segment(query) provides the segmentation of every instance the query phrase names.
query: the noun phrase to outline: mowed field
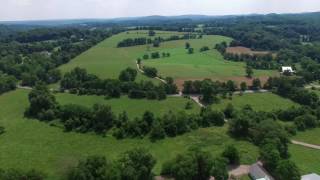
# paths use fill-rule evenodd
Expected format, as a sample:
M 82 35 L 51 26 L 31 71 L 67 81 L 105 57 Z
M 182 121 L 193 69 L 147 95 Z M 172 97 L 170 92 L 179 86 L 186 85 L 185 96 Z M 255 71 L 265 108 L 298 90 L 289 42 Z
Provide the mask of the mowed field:
M 314 128 L 316 129 L 312 129 L 304 131 L 301 132 L 301 131 L 297 133 L 297 135 L 292 138 L 295 140 L 296 140 L 311 144 L 320 145 L 320 128 Z
M 250 105 L 254 110 L 259 111 L 270 111 L 282 109 L 286 109 L 292 106 L 299 106 L 298 104 L 288 99 L 283 98 L 275 94 L 271 93 L 249 93 L 241 96 L 239 95 L 233 95 L 232 99 L 222 99 L 220 103 L 212 105 L 212 108 L 222 110 L 230 103 L 231 104 L 236 108 L 241 108 L 245 106 L 246 105 Z
M 197 147 L 215 154 L 219 154 L 227 144 L 234 144 L 240 149 L 241 155 L 241 163 L 248 164 L 253 163 L 256 159 L 258 155 L 258 148 L 255 146 L 245 141 L 237 141 L 231 138 L 227 134 L 227 126 L 223 127 L 216 127 L 200 129 L 175 138 L 169 138 L 153 143 L 148 138 L 142 139 L 130 139 L 118 140 L 109 135 L 104 137 L 93 134 L 67 133 L 58 127 L 51 126 L 47 123 L 25 118 L 23 116 L 24 111 L 28 104 L 27 96 L 29 91 L 23 90 L 17 90 L 0 96 L 0 125 L 5 127 L 6 132 L 0 136 L 0 168 L 37 169 L 43 171 L 48 175 L 48 179 L 61 179 L 69 168 L 75 166 L 80 159 L 83 159 L 90 155 L 102 155 L 106 156 L 110 159 L 115 159 L 121 153 L 135 147 L 143 147 L 148 149 L 157 159 L 157 163 L 154 172 L 159 174 L 163 162 L 172 158 L 177 154 L 186 151 L 190 148 Z M 124 98 L 112 100 L 103 100 L 103 97 L 89 96 L 80 97 L 64 94 L 57 94 L 57 100 L 61 103 L 74 103 L 86 105 L 90 105 L 96 103 L 107 103 L 111 104 L 115 112 L 121 112 L 125 110 L 132 115 L 139 115 L 143 113 L 145 109 L 156 111 L 159 116 L 162 112 L 157 112 L 158 109 L 170 109 L 174 111 L 183 110 L 184 104 L 189 100 L 180 98 L 182 99 L 178 100 L 169 98 L 168 100 L 161 102 L 150 102 L 144 103 L 144 99 L 140 103 L 135 102 L 134 106 L 138 106 L 137 109 L 128 108 L 124 103 L 133 103 Z M 199 111 L 195 105 L 193 111 Z
M 320 150 L 316 150 L 314 149 L 308 148 L 298 145 L 293 145 L 293 144 L 289 146 L 289 150 L 291 157 L 290 159 L 293 160 L 300 170 L 301 174 L 303 175 L 307 174 L 314 173 L 320 174 Z
M 172 55 L 167 58 L 162 58 L 154 60 L 147 60 L 143 61 L 143 65 L 154 67 L 158 69 L 159 75 L 165 77 L 169 76 L 179 81 L 199 79 L 209 78 L 217 80 L 225 80 L 232 79 L 240 81 L 241 79 L 245 80 L 245 64 L 240 62 L 225 61 L 219 52 L 213 49 L 214 45 L 223 41 L 230 42 L 232 38 L 211 35 L 209 36 L 205 36 L 201 39 L 182 40 L 165 42 L 161 43 L 160 48 L 155 48 L 150 45 L 145 45 L 121 48 L 116 47 L 119 42 L 127 38 L 149 37 L 147 31 L 129 31 L 112 36 L 74 59 L 69 63 L 60 67 L 63 72 L 67 72 L 76 67 L 86 68 L 89 73 L 95 74 L 102 78 L 118 78 L 120 71 L 128 67 L 136 68 L 136 59 L 143 56 L 145 54 L 157 51 L 161 53 L 164 52 L 168 52 Z M 256 70 L 254 74 L 255 77 L 265 77 L 275 75 L 276 71 Z M 179 32 L 172 32 L 156 31 L 156 37 L 161 37 L 165 38 L 174 35 L 183 35 Z M 195 50 L 195 53 L 191 55 L 187 54 L 185 47 L 185 42 L 189 42 Z M 208 46 L 211 50 L 200 54 L 199 49 L 204 46 Z M 137 80 L 149 80 L 151 79 L 139 74 Z

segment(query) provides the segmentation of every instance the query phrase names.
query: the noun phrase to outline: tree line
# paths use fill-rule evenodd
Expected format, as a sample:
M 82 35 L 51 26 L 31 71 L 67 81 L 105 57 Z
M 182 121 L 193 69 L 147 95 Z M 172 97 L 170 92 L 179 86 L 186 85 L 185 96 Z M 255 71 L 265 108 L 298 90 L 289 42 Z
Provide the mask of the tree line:
M 135 81 L 137 74 L 137 70 L 130 68 L 128 68 L 120 72 L 119 79 L 101 79 L 96 76 L 92 74 L 88 74 L 86 70 L 80 68 L 76 68 L 71 71 L 65 74 L 60 83 L 61 91 L 69 90 L 72 94 L 86 95 L 90 94 L 101 95 L 112 98 L 117 98 L 121 96 L 121 94 L 127 94 L 129 98 L 142 99 L 140 98 L 155 99 L 160 99 L 158 100 L 166 99 L 166 94 L 177 94 L 177 88 L 172 79 L 173 78 L 167 78 L 167 83 L 163 84 L 156 85 L 149 81 L 142 81 L 138 83 Z M 156 77 L 157 73 L 156 69 L 144 67 L 145 74 L 150 77 Z

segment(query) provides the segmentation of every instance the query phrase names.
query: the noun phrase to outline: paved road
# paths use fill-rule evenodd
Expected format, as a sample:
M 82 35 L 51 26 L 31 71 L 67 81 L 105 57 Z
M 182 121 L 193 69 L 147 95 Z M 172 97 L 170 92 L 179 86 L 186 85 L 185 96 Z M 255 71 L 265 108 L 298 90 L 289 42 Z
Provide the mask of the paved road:
M 306 147 L 314 149 L 320 150 L 320 146 L 318 145 L 310 144 L 303 142 L 299 141 L 291 140 L 292 144 L 300 145 Z

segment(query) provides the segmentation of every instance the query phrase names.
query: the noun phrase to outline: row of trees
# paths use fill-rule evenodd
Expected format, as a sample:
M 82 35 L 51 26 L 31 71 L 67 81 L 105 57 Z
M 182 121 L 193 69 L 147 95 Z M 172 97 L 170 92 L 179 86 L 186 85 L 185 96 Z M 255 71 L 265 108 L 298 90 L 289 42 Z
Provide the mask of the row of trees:
M 127 94 L 131 98 L 140 98 L 157 99 L 161 100 L 166 98 L 166 94 L 177 94 L 177 88 L 172 79 L 173 78 L 167 78 L 167 84 L 154 85 L 151 81 L 141 81 L 140 83 L 134 82 L 136 78 L 137 74 L 136 70 L 132 68 L 128 68 L 122 71 L 119 76 L 119 80 L 115 79 L 101 79 L 96 76 L 92 74 L 88 74 L 85 69 L 76 68 L 71 71 L 65 74 L 61 81 L 61 85 L 62 90 L 68 90 L 72 93 L 79 94 L 79 95 L 90 94 L 103 95 L 109 97 L 114 97 L 116 98 L 121 96 L 121 94 Z M 157 77 L 157 70 L 154 68 L 144 67 L 145 74 L 150 77 Z
M 158 59 L 162 57 L 163 58 L 170 57 L 171 55 L 170 53 L 166 52 L 158 53 L 160 52 L 153 52 L 149 55 L 150 54 L 144 54 L 142 58 L 142 59 L 147 60 L 151 58 L 152 59 Z
M 218 95 L 223 95 L 221 96 L 225 98 L 228 93 L 231 97 L 233 93 L 234 92 L 238 90 L 245 91 L 249 89 L 249 88 L 253 90 L 258 90 L 262 87 L 261 82 L 259 79 L 253 79 L 252 84 L 250 87 L 244 82 L 241 83 L 239 88 L 236 82 L 230 80 L 226 82 L 214 81 L 210 79 L 204 79 L 206 80 L 198 81 L 200 80 L 192 81 L 185 81 L 183 85 L 183 90 L 182 92 L 187 95 L 190 94 L 201 94 L 202 96 L 202 101 L 207 104 L 218 103 L 219 101 Z

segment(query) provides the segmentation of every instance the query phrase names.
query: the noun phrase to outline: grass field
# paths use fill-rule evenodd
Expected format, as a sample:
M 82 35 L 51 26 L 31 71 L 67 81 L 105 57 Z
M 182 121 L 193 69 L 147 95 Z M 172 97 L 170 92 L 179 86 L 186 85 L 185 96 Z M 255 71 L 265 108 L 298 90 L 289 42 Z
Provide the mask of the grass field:
M 67 72 L 71 70 L 76 67 L 81 67 L 87 69 L 88 72 L 96 75 L 102 78 L 118 78 L 120 71 L 128 67 L 136 68 L 136 60 L 146 48 L 146 46 L 138 46 L 123 48 L 116 48 L 117 44 L 124 39 L 129 38 L 144 37 L 148 37 L 147 31 L 129 31 L 131 32 L 126 32 L 115 35 L 107 39 L 85 52 L 78 56 L 67 64 L 60 67 L 63 72 Z M 156 31 L 157 33 L 156 37 L 160 36 L 163 37 L 168 37 L 172 35 L 182 34 L 178 32 L 172 32 Z M 137 78 L 139 80 L 152 80 L 140 74 L 139 74 Z
M 193 54 L 188 54 L 185 48 L 185 41 L 175 41 L 166 43 L 165 42 L 161 48 L 161 51 L 170 52 L 171 56 L 168 58 L 164 58 L 152 60 L 146 60 L 142 63 L 147 66 L 156 67 L 160 73 L 160 75 L 165 77 L 168 76 L 172 77 L 176 79 L 201 79 L 208 78 L 222 80 L 237 78 L 245 76 L 245 63 L 239 62 L 228 61 L 224 60 L 222 56 L 219 52 L 214 49 L 215 44 L 219 43 L 223 41 L 230 42 L 231 40 L 230 38 L 221 36 L 203 36 L 203 39 L 196 39 L 188 41 L 194 49 L 195 53 Z M 262 70 L 255 70 L 254 74 L 256 77 L 276 75 L 276 71 Z M 204 46 L 208 46 L 211 50 L 204 52 L 200 53 L 200 48 Z
M 118 78 L 119 72 L 127 67 L 136 68 L 136 59 L 143 56 L 146 53 L 150 53 L 155 51 L 164 52 L 170 52 L 171 56 L 168 58 L 163 58 L 155 60 L 149 60 L 143 61 L 144 65 L 155 67 L 158 69 L 160 75 L 165 77 L 170 76 L 176 79 L 186 80 L 187 79 L 199 79 L 208 78 L 224 80 L 240 76 L 245 77 L 245 64 L 240 62 L 232 62 L 223 60 L 222 56 L 215 50 L 211 50 L 204 53 L 200 53 L 199 50 L 202 46 L 206 46 L 213 48 L 215 44 L 219 43 L 223 41 L 230 42 L 231 38 L 220 36 L 205 36 L 201 39 L 183 40 L 163 42 L 159 48 L 149 47 L 151 45 L 146 45 L 122 48 L 116 48 L 118 42 L 126 38 L 145 37 L 149 35 L 144 31 L 131 31 L 128 33 L 126 32 L 110 37 L 94 47 L 80 55 L 67 64 L 60 67 L 63 72 L 67 72 L 76 67 L 81 67 L 86 68 L 89 73 L 95 74 L 102 78 Z M 257 70 L 255 72 L 255 76 L 266 76 L 275 75 L 276 71 L 269 71 Z M 182 34 L 178 32 L 170 32 L 156 31 L 157 33 L 155 37 L 168 37 L 172 35 Z M 194 54 L 190 55 L 186 53 L 185 44 L 188 41 L 195 50 Z M 139 73 L 137 80 L 145 80 L 150 79 L 140 74 Z
M 80 158 L 82 159 L 90 155 L 104 155 L 112 159 L 116 158 L 119 154 L 134 147 L 146 147 L 156 157 L 157 163 L 154 172 L 158 175 L 163 162 L 174 157 L 177 153 L 181 153 L 192 147 L 198 147 L 214 154 L 221 153 L 225 145 L 233 143 L 241 150 L 241 163 L 253 163 L 256 159 L 258 155 L 258 148 L 247 142 L 234 140 L 227 135 L 227 126 L 223 127 L 200 129 L 175 138 L 169 138 L 153 143 L 148 139 L 133 139 L 117 140 L 111 136 L 103 137 L 93 134 L 65 133 L 59 128 L 50 126 L 46 123 L 23 118 L 23 113 L 28 104 L 27 97 L 28 91 L 24 90 L 17 90 L 0 96 L 0 125 L 6 127 L 6 132 L 0 136 L 0 167 L 5 169 L 10 168 L 28 169 L 35 168 L 43 171 L 48 175 L 48 179 L 60 179 L 70 167 L 74 166 Z M 67 95 L 57 94 L 58 101 L 62 103 L 66 103 L 70 102 L 90 105 L 96 102 L 106 101 L 97 97 L 73 97 L 73 95 Z M 147 106 L 156 109 L 161 109 L 170 108 L 171 99 L 168 99 L 167 103 L 163 102 L 159 104 L 155 103 L 146 103 Z M 121 107 L 116 105 L 118 101 L 128 101 L 124 98 L 119 100 L 109 100 L 108 103 L 112 103 L 115 111 L 121 111 L 125 109 L 134 115 L 135 111 L 128 110 L 126 106 Z M 175 100 L 176 105 L 181 106 L 186 102 L 180 103 Z M 143 112 L 143 104 L 139 112 Z M 139 102 L 134 105 L 139 106 Z
M 229 103 L 233 104 L 233 106 L 237 108 L 241 108 L 248 104 L 249 105 L 255 110 L 260 111 L 270 111 L 275 110 L 284 109 L 288 108 L 292 106 L 298 106 L 298 104 L 297 104 L 292 101 L 288 99 L 286 99 L 272 93 L 253 93 L 251 94 L 245 94 L 241 96 L 239 95 L 234 95 L 232 99 L 222 99 L 220 103 L 212 105 L 213 108 L 218 109 L 224 109 Z
M 155 115 L 159 116 L 170 111 L 176 112 L 181 111 L 185 111 L 191 113 L 199 113 L 200 109 L 198 105 L 193 101 L 185 98 L 175 97 L 167 97 L 167 99 L 162 101 L 142 99 L 143 100 L 129 99 L 128 97 L 124 96 L 118 99 L 105 100 L 103 96 L 80 96 L 68 94 L 64 93 L 65 94 L 57 94 L 56 96 L 59 103 L 64 104 L 69 104 L 71 103 L 84 105 L 90 107 L 95 103 L 102 104 L 107 104 L 112 107 L 112 111 L 118 114 L 125 110 L 128 114 L 128 116 L 133 118 L 135 117 L 139 117 L 147 110 L 148 110 L 156 114 Z M 191 110 L 185 110 L 185 106 L 187 102 L 191 102 L 193 105 Z
M 311 144 L 320 145 L 320 128 L 316 128 L 316 129 L 307 130 L 302 132 L 300 131 L 298 132 L 296 136 L 293 137 L 294 140 L 296 140 L 304 142 Z
M 320 150 L 316 150 L 297 145 L 290 145 L 289 147 L 289 151 L 291 155 L 291 158 L 296 164 L 300 170 L 302 175 L 308 174 L 311 173 L 315 173 L 320 174 Z

